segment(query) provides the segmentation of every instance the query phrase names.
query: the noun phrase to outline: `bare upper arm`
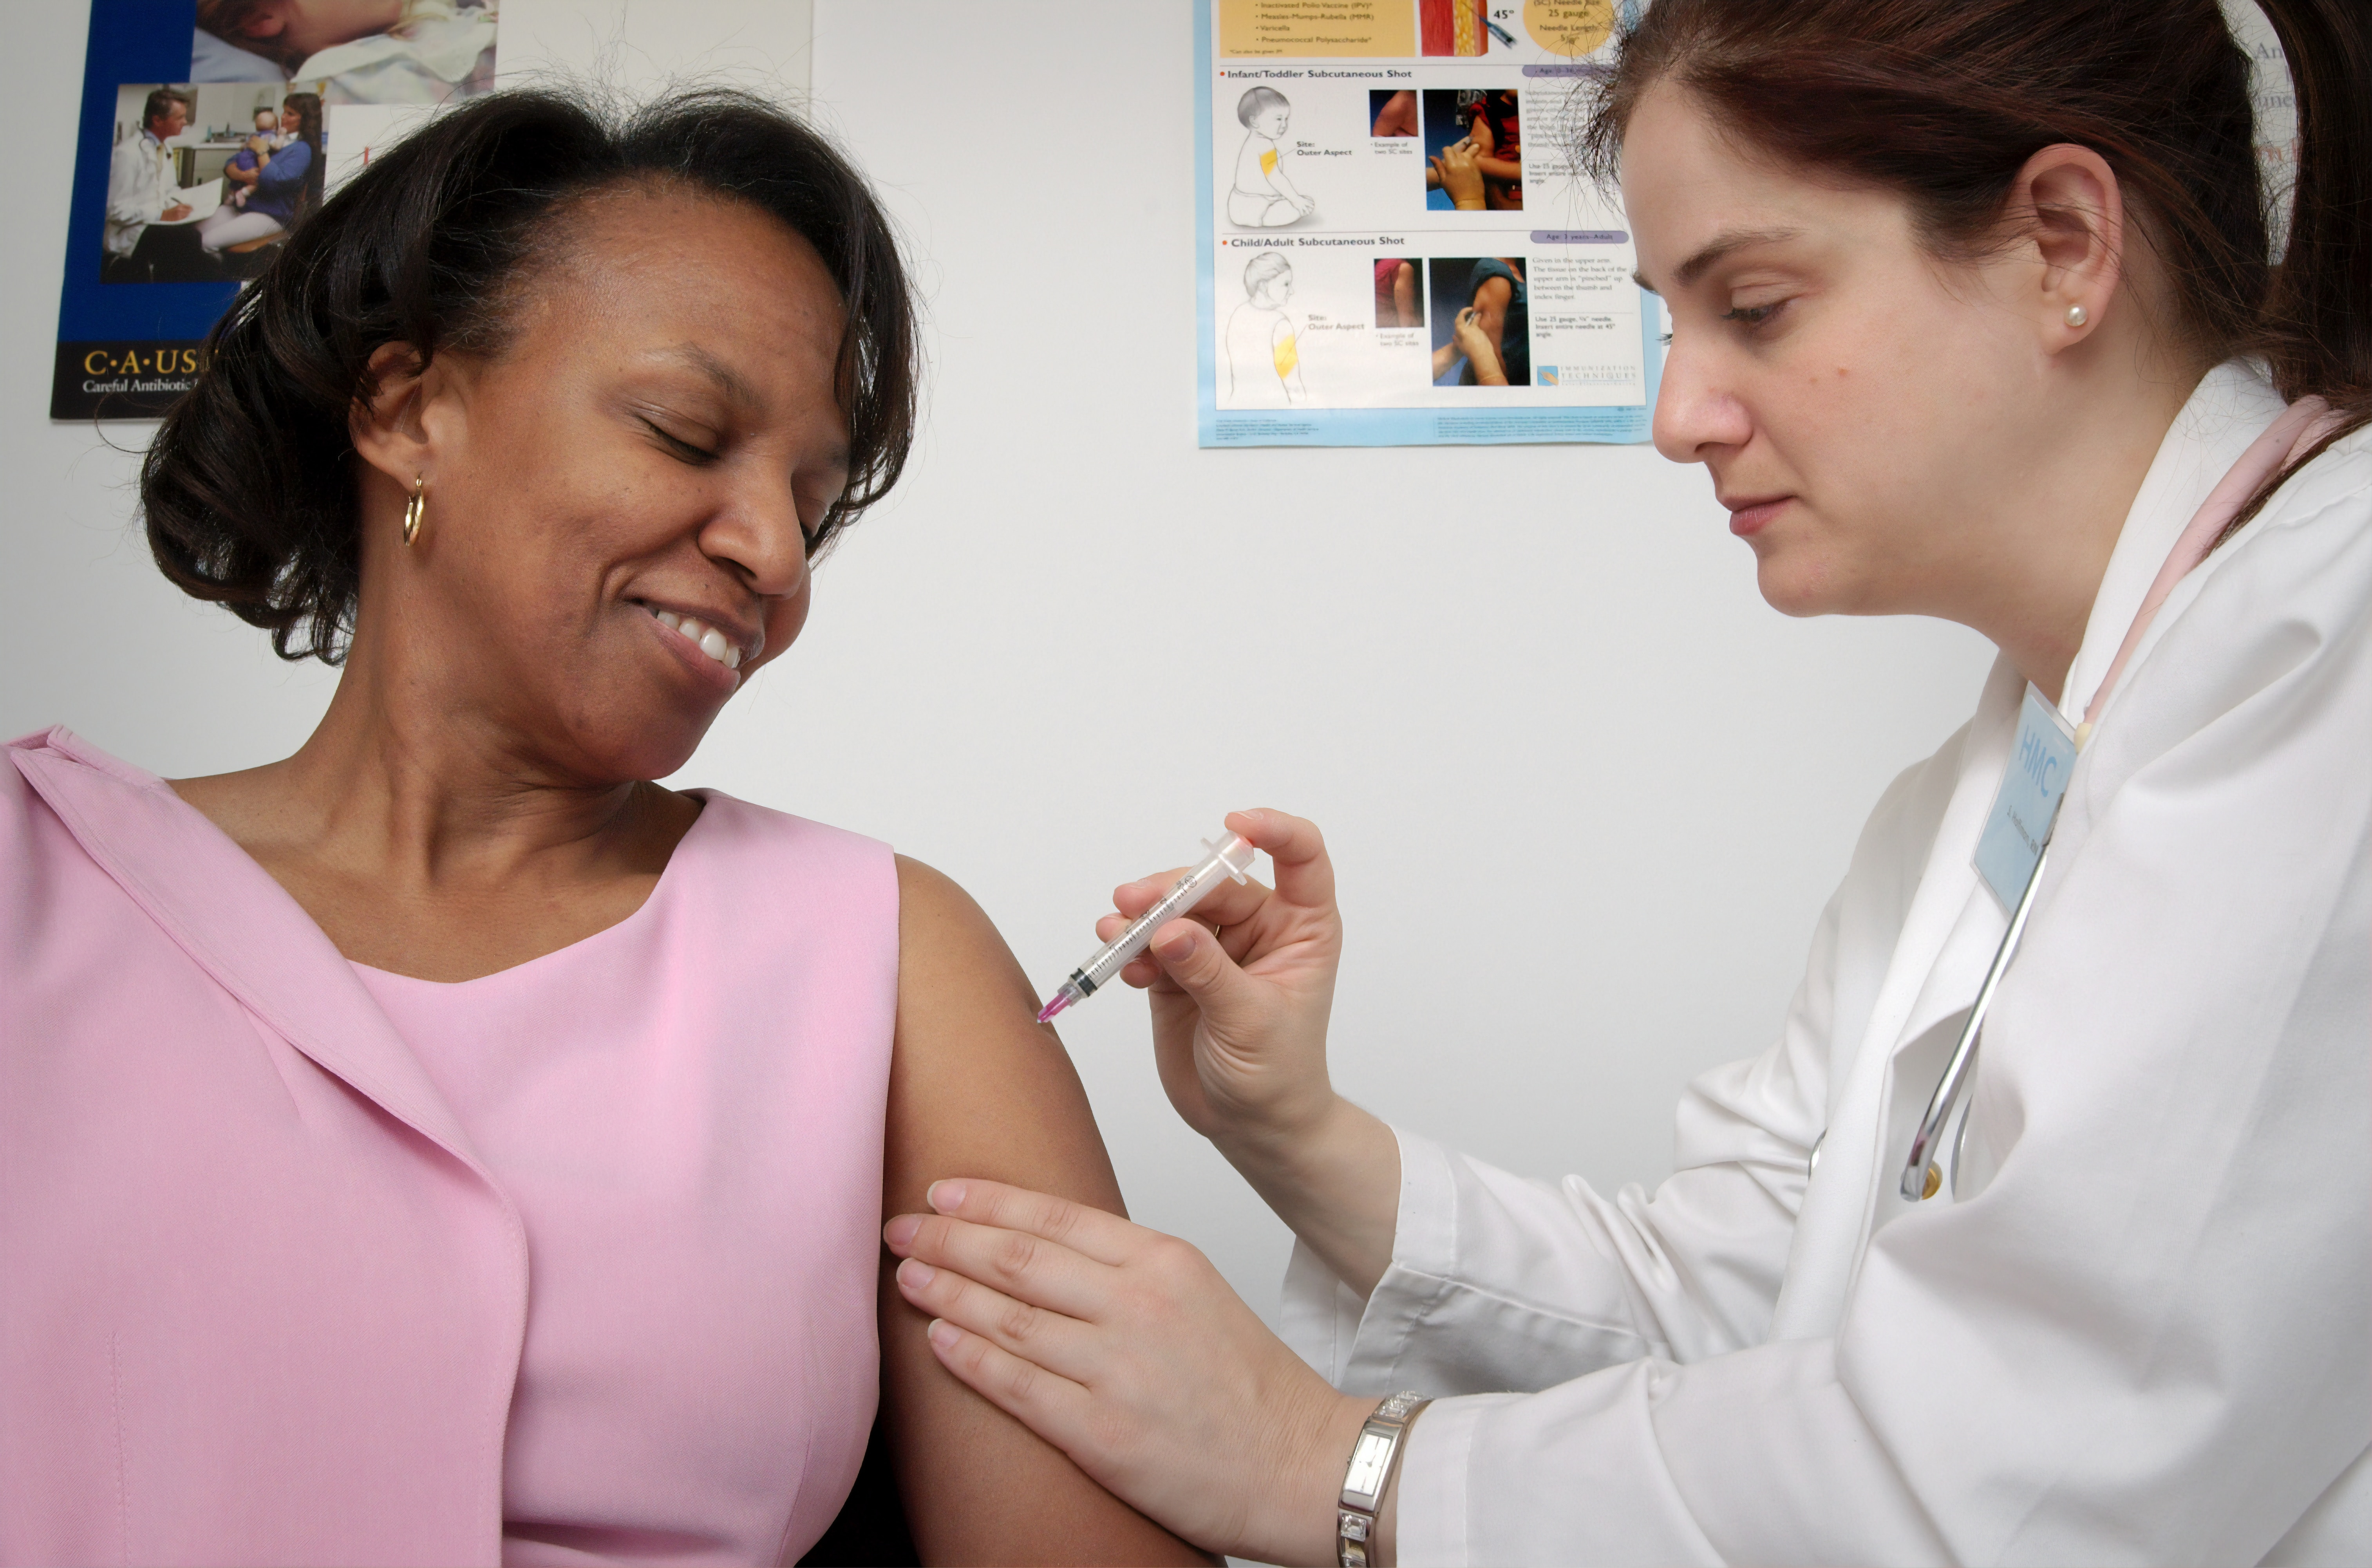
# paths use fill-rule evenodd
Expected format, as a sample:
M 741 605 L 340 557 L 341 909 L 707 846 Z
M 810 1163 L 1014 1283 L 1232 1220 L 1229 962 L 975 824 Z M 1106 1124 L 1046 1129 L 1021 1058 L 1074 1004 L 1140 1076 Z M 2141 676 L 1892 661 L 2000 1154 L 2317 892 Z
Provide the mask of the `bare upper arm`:
M 1052 1029 L 1034 1023 L 1037 1002 L 1021 970 L 980 907 L 948 877 L 901 855 L 898 1018 L 890 1086 L 884 1178 L 885 1216 L 924 1211 L 928 1183 L 946 1176 L 977 1176 L 1046 1191 L 1123 1214 L 1118 1186 L 1080 1083 Z M 885 1263 L 880 1307 L 885 1396 L 901 1490 L 919 1551 L 925 1562 L 1197 1562 L 1209 1561 L 1104 1492 L 1061 1454 L 946 1374 L 925 1342 L 925 1319 L 899 1298 Z

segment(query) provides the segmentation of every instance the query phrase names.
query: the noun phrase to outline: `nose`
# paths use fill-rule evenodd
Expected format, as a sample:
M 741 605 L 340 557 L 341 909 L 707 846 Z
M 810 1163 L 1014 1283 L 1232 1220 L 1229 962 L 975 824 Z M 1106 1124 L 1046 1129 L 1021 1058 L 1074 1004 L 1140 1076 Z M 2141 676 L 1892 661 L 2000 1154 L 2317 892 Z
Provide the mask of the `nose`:
M 1652 424 L 1653 442 L 1659 453 L 1674 462 L 1703 463 L 1715 449 L 1742 447 L 1751 436 L 1751 423 L 1742 403 L 1723 387 L 1710 355 L 1676 343 L 1667 354 Z
M 749 482 L 737 486 L 729 501 L 701 532 L 700 544 L 705 553 L 733 569 L 753 593 L 773 599 L 790 595 L 801 588 L 808 575 L 807 542 L 793 486 L 784 478 L 761 479 L 753 475 Z

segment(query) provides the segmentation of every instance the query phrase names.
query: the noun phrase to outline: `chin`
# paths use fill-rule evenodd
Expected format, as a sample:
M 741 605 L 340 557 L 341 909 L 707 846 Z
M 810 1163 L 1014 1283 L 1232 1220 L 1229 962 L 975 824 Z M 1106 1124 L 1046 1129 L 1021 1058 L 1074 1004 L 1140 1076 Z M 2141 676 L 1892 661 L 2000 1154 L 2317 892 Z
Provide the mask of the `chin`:
M 1758 564 L 1758 587 L 1766 603 L 1785 615 L 1803 618 L 1847 611 L 1832 575 L 1819 564 L 1789 560 L 1776 553 L 1762 558 Z
M 606 784 L 656 780 L 675 773 L 689 762 L 716 715 L 715 712 L 688 713 L 680 705 L 616 704 L 584 715 L 572 738 L 587 772 Z

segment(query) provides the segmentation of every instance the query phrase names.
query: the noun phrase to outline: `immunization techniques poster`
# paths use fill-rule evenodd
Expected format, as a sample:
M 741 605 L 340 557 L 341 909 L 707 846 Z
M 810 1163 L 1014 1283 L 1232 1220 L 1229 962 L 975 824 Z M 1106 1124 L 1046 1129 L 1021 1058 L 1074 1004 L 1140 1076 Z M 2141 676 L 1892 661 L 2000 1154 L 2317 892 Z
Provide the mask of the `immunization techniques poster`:
M 52 418 L 156 418 L 195 380 L 206 333 L 322 193 L 427 111 L 493 87 L 499 0 L 421 0 L 290 8 L 238 0 L 92 0 L 51 404 Z
M 1196 0 L 1201 446 L 1473 444 L 1646 440 L 1661 355 L 1661 309 L 1633 280 L 1634 254 L 1617 203 L 1576 170 L 1566 150 L 1615 29 L 1615 0 Z

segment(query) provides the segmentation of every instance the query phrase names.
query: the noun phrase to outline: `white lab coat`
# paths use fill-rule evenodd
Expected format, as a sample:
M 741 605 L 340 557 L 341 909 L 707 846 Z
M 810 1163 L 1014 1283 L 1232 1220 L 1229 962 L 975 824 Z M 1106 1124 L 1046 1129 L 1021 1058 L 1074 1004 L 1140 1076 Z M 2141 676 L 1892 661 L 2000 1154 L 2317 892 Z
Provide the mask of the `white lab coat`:
M 148 225 L 158 220 L 178 192 L 169 170 L 169 151 L 145 128 L 118 143 L 111 155 L 103 244 L 110 257 L 130 256 Z
M 1957 1191 L 1913 1207 L 1895 1191 L 1909 1141 L 2006 921 L 1969 861 L 2005 767 L 2024 683 L 1998 664 L 1968 726 L 1886 791 L 1816 932 L 1807 975 L 1772 1050 L 1699 1078 L 1679 1107 L 1676 1173 L 1653 1192 L 1515 1178 L 1405 1132 L 1394 1262 L 1365 1304 L 1301 1249 L 1286 1282 L 1286 1337 L 1341 1388 L 1445 1395 L 1413 1426 L 1397 1487 L 1403 1563 L 2372 1562 L 2372 432 L 2357 432 L 2322 455 L 2179 587 L 2157 617 L 2074 772 L 2035 914 L 1989 1020 L 1968 1101 L 1971 1135 Z M 2205 378 L 2162 446 L 2122 530 L 2067 684 L 2067 713 L 2083 711 L 2179 531 L 2281 402 L 2250 367 L 2230 364 Z

